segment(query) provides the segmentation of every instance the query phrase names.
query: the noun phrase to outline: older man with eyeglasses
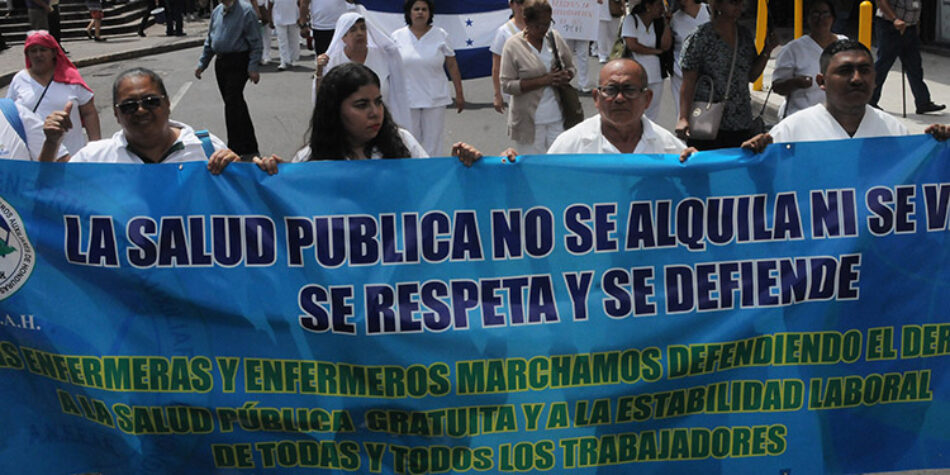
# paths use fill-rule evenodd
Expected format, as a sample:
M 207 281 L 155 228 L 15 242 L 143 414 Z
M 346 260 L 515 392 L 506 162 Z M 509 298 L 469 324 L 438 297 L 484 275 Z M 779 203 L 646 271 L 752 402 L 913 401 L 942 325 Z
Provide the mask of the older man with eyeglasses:
M 170 119 L 170 105 L 163 82 L 155 72 L 144 68 L 134 68 L 121 73 L 113 84 L 113 112 L 122 129 L 114 134 L 111 138 L 89 143 L 70 158 L 70 162 L 124 163 L 148 164 L 157 163 L 177 163 L 193 161 L 208 161 L 208 169 L 213 173 L 218 173 L 230 162 L 239 160 L 238 155 L 227 148 L 219 138 L 205 131 L 196 131 L 190 126 Z M 61 112 L 55 112 L 46 118 L 44 130 L 49 140 L 61 139 L 62 134 L 73 126 L 68 115 Z
M 593 98 L 599 114 L 584 121 L 559 135 L 549 148 L 547 154 L 588 153 L 681 153 L 687 146 L 670 132 L 659 126 L 644 115 L 653 97 L 652 92 L 647 88 L 648 80 L 646 70 L 635 60 L 625 58 L 608 62 L 601 70 L 599 77 L 599 85 L 593 92 Z

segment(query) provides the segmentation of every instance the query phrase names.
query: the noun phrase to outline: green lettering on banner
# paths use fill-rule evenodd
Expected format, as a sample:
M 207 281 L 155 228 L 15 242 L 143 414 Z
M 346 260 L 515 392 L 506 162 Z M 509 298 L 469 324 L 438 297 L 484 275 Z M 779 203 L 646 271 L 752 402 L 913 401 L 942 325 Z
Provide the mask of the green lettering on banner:
M 931 388 L 931 370 L 920 370 L 901 373 L 871 374 L 863 377 L 859 376 L 834 377 L 825 379 L 817 378 L 809 380 L 809 397 L 808 408 L 812 410 L 845 408 L 863 405 L 869 406 L 879 404 L 905 402 L 930 401 L 934 397 Z
M 901 359 L 950 355 L 950 323 L 942 323 L 940 324 L 912 325 L 903 326 L 901 332 Z

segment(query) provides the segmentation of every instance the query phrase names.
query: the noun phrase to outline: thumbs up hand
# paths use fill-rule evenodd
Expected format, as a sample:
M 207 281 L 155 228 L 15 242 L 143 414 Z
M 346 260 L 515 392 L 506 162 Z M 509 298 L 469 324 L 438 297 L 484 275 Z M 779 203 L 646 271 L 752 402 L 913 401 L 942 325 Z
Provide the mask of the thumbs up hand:
M 73 101 L 69 101 L 63 110 L 53 112 L 45 119 L 43 130 L 47 139 L 56 142 L 57 144 L 61 142 L 66 132 L 70 130 L 73 126 L 71 122 L 70 114 L 73 107 Z

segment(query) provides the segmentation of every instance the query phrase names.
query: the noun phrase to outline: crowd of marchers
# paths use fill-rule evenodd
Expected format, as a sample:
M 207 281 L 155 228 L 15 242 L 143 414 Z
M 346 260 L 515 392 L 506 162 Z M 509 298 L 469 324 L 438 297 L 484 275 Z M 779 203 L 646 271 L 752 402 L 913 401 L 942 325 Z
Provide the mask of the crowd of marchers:
M 776 43 L 773 32 L 759 52 L 750 33 L 738 22 L 745 2 L 738 0 L 711 0 L 709 4 L 681 0 L 675 13 L 667 11 L 662 0 L 641 0 L 631 5 L 605 0 L 601 29 L 617 29 L 617 47 L 610 51 L 611 34 L 603 35 L 596 49 L 601 62 L 595 86 L 589 87 L 587 60 L 590 43 L 564 39 L 552 26 L 552 8 L 548 0 L 511 0 L 512 18 L 498 28 L 492 48 L 495 110 L 507 114 L 508 136 L 515 145 L 501 153 L 512 161 L 520 154 L 566 153 L 679 154 L 681 160 L 701 160 L 698 151 L 737 146 L 760 152 L 771 143 L 904 135 L 909 133 L 902 123 L 875 106 L 892 57 L 879 57 L 877 64 L 867 46 L 830 31 L 836 14 L 830 0 L 811 0 L 805 8 L 810 33 L 784 46 L 776 61 L 772 89 L 786 97 L 781 121 L 768 132 L 759 129 L 752 114 L 749 84 L 761 75 Z M 281 66 L 292 64 L 300 50 L 283 51 L 289 42 L 299 46 L 301 30 L 317 52 L 307 143 L 291 158 L 260 154 L 243 91 L 246 81 L 258 82 L 262 54 L 262 11 L 238 0 L 224 0 L 212 11 L 209 32 L 194 74 L 199 79 L 212 60 L 225 108 L 227 140 L 172 119 L 168 95 L 160 75 L 143 67 L 124 71 L 113 80 L 112 109 L 122 130 L 102 139 L 93 93 L 54 37 L 43 31 L 31 32 L 24 46 L 25 68 L 12 79 L 7 99 L 0 100 L 0 158 L 46 161 L 126 163 L 172 163 L 204 160 L 213 174 L 243 157 L 274 175 L 282 162 L 408 158 L 442 155 L 444 112 L 453 102 L 458 113 L 466 108 L 461 77 L 447 32 L 433 24 L 434 0 L 405 0 L 405 27 L 389 34 L 374 23 L 362 6 L 341 0 L 305 0 L 282 13 L 280 24 L 296 14 L 294 26 L 281 33 Z M 878 13 L 882 29 L 888 23 L 904 32 L 920 18 L 911 1 L 881 0 Z M 670 77 L 679 121 L 672 132 L 654 123 L 666 76 Z M 481 150 L 456 140 L 450 152 L 468 166 L 483 156 Z M 938 110 L 922 82 L 914 87 L 919 114 Z M 577 91 L 591 93 L 598 113 L 585 119 L 577 101 Z M 950 126 L 935 123 L 925 131 L 941 141 L 950 137 Z M 719 115 L 709 120 L 710 105 L 717 105 Z M 894 46 L 902 58 L 913 54 Z M 266 22 L 273 23 L 273 3 Z M 921 80 L 922 70 L 911 74 Z

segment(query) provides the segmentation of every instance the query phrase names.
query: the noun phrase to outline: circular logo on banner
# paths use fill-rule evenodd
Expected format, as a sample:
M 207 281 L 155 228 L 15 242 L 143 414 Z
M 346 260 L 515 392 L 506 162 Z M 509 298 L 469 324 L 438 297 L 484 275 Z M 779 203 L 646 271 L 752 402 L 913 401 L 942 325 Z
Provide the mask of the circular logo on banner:
M 28 238 L 21 219 L 15 209 L 8 203 L 0 197 L 0 300 L 7 298 L 18 290 L 26 281 L 29 277 L 35 264 L 35 255 L 33 247 Z

